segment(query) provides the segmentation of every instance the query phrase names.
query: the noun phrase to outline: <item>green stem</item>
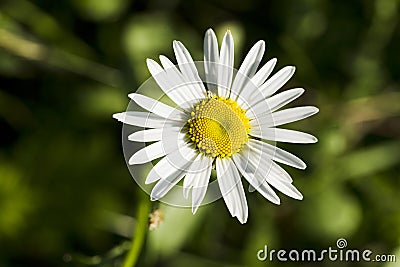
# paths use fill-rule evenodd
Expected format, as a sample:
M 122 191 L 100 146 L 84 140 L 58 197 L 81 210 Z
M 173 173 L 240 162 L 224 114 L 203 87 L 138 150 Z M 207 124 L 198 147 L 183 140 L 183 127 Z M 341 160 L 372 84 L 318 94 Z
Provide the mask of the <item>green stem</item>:
M 143 245 L 145 240 L 146 233 L 148 228 L 148 217 L 150 206 L 149 200 L 144 198 L 140 201 L 137 213 L 137 223 L 133 233 L 132 239 L 131 246 L 123 263 L 122 267 L 134 267 L 137 261 Z

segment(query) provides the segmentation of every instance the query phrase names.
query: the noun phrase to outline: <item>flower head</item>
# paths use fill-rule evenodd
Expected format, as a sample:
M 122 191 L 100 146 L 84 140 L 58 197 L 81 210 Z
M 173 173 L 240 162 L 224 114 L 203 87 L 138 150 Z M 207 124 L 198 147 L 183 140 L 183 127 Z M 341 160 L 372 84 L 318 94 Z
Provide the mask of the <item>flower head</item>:
M 307 133 L 279 128 L 278 126 L 303 119 L 318 112 L 317 107 L 298 107 L 279 110 L 285 105 L 299 97 L 305 90 L 301 88 L 291 89 L 275 94 L 294 74 L 295 68 L 288 65 L 269 78 L 276 63 L 276 59 L 272 59 L 258 69 L 265 50 L 265 41 L 258 41 L 248 53 L 237 72 L 234 69 L 234 42 L 230 31 L 226 32 L 219 52 L 216 36 L 210 28 L 205 34 L 203 67 L 205 75 L 202 80 L 199 70 L 188 51 L 180 41 L 174 41 L 173 46 L 178 66 L 175 66 L 166 56 L 160 56 L 161 66 L 151 59 L 147 60 L 149 71 L 162 90 L 177 106 L 173 107 L 141 94 L 130 93 L 129 97 L 149 112 L 130 111 L 114 114 L 114 118 L 126 124 L 144 127 L 144 130 L 134 132 L 127 138 L 131 141 L 142 142 L 155 142 L 139 150 L 130 157 L 129 164 L 140 164 L 161 158 L 147 175 L 146 183 L 156 183 L 151 192 L 151 200 L 158 200 L 165 196 L 171 189 L 183 179 L 183 193 L 186 199 L 192 191 L 192 212 L 195 213 L 205 197 L 212 170 L 215 166 L 218 184 L 226 205 L 232 216 L 237 217 L 241 223 L 246 223 L 248 216 L 248 208 L 241 176 L 247 180 L 252 188 L 258 191 L 267 199 L 276 204 L 280 204 L 280 200 L 272 187 L 295 199 L 303 199 L 302 195 L 292 184 L 292 177 L 276 162 L 302 169 L 306 167 L 305 163 L 296 156 L 273 145 L 269 141 L 296 143 L 315 143 L 318 139 Z

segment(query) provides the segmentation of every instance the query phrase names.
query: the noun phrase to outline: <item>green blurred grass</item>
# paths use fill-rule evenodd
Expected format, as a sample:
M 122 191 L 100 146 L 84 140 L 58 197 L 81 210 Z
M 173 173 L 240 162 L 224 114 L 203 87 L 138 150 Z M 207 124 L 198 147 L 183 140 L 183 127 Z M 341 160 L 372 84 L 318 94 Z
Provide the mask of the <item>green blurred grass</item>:
M 317 105 L 321 112 L 311 119 L 293 124 L 292 128 L 305 129 L 319 137 L 319 143 L 311 146 L 279 145 L 303 157 L 309 166 L 304 172 L 287 168 L 305 197 L 301 203 L 282 196 L 282 205 L 277 207 L 256 194 L 248 194 L 250 220 L 244 227 L 231 217 L 221 201 L 202 208 L 194 217 L 190 211 L 160 205 L 166 217 L 160 229 L 150 233 L 138 266 L 266 266 L 257 260 L 255 253 L 266 244 L 275 248 L 323 249 L 334 244 L 338 238 L 345 237 L 353 248 L 368 248 L 378 253 L 398 253 L 400 246 L 399 142 L 400 84 L 398 49 L 400 45 L 399 0 L 333 2 L 309 0 L 264 1 L 260 0 L 243 1 L 125 0 L 80 1 L 8 0 L 0 3 L 0 210 L 0 266 L 118 266 L 127 248 L 140 194 L 125 165 L 121 147 L 121 126 L 111 119 L 112 113 L 122 111 L 128 103 L 127 93 L 135 91 L 149 76 L 145 63 L 146 57 L 156 59 L 160 53 L 172 57 L 172 40 L 178 39 L 186 45 L 195 59 L 202 60 L 202 38 L 206 28 L 213 27 L 220 36 L 229 27 L 235 37 L 235 62 L 237 67 L 246 52 L 259 38 L 267 41 L 266 59 L 278 56 L 278 67 L 294 65 L 298 68 L 295 77 L 286 87 L 306 87 L 306 93 L 295 105 Z M 340 263 L 325 262 L 314 266 L 335 266 Z M 287 264 L 283 266 L 312 266 L 307 263 Z M 276 261 L 268 266 L 280 266 Z M 387 267 L 395 265 L 370 264 Z M 364 266 L 356 263 L 346 266 Z

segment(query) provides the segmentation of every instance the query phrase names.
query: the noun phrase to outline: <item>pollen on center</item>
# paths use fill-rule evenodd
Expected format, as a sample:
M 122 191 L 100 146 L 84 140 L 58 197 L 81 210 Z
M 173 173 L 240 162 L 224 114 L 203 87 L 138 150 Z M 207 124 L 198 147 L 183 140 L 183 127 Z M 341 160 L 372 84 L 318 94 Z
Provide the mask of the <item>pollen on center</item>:
M 245 115 L 246 111 L 235 101 L 229 98 L 225 98 L 217 96 L 213 96 L 203 100 L 195 106 L 191 113 L 191 117 L 188 121 L 189 128 L 188 133 L 190 139 L 201 152 L 207 156 L 212 157 L 218 157 L 222 158 L 229 157 L 233 154 L 239 152 L 248 140 L 248 135 L 250 128 L 249 118 Z

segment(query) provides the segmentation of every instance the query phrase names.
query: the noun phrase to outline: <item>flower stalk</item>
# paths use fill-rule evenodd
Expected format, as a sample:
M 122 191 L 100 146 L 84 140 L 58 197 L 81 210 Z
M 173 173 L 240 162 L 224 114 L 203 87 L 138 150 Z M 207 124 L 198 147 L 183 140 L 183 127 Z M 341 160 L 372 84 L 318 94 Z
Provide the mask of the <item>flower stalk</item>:
M 145 239 L 146 234 L 148 230 L 148 217 L 150 208 L 150 204 L 147 199 L 142 197 L 139 203 L 137 213 L 137 217 L 136 215 L 137 221 L 136 226 L 133 231 L 131 246 L 129 250 L 123 263 L 122 267 L 134 267 L 136 264 L 143 246 Z

